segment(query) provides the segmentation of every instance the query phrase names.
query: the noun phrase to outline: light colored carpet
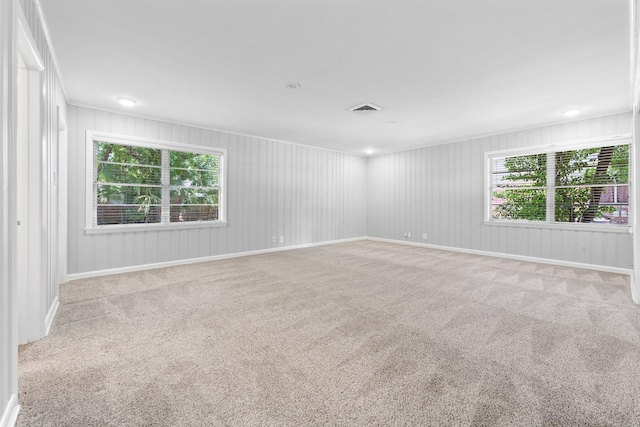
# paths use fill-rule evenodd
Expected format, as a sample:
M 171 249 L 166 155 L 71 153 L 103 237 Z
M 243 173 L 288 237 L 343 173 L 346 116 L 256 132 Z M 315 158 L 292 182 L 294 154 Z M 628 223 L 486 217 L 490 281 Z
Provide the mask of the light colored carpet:
M 640 425 L 640 308 L 631 303 L 627 276 L 369 241 L 355 242 L 76 281 L 61 287 L 61 304 L 50 336 L 19 349 L 20 426 L 117 426 L 378 425 L 533 426 Z

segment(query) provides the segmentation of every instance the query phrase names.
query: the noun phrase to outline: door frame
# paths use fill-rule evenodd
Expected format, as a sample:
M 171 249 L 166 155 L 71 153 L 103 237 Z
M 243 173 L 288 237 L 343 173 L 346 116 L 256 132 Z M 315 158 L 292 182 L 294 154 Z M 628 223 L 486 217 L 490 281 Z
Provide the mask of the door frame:
M 18 307 L 17 311 L 18 323 L 18 343 L 22 344 L 42 338 L 46 335 L 45 319 L 44 282 L 47 272 L 46 261 L 46 225 L 42 222 L 44 206 L 43 199 L 45 190 L 44 159 L 45 149 L 43 135 L 43 76 L 44 64 L 23 11 L 18 4 L 17 11 L 17 56 L 22 59 L 17 70 L 19 82 L 16 95 L 18 104 L 17 125 L 14 152 L 23 151 L 24 155 L 14 157 L 13 175 L 15 184 L 14 206 L 16 222 L 15 227 L 25 227 L 27 230 L 15 233 L 14 250 L 16 254 Z M 28 182 L 19 181 L 19 169 L 23 172 L 27 167 Z M 18 212 L 18 206 L 26 206 L 26 212 Z M 27 254 L 28 260 L 21 259 Z

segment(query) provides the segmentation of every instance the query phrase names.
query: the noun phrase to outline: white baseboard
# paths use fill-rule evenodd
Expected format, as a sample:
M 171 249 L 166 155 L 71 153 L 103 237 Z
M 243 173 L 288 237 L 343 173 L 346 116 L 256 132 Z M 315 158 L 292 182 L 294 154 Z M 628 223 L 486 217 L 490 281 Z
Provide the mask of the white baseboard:
M 640 283 L 637 280 L 637 279 L 636 275 L 635 275 L 632 270 L 630 281 L 631 292 L 633 301 L 637 304 L 640 305 L 640 289 L 637 288 L 640 287 Z
M 190 264 L 233 258 L 277 252 L 306 248 L 333 244 L 357 241 L 365 240 L 365 237 L 357 237 L 355 238 L 350 238 L 297 245 L 257 250 L 218 255 L 205 257 L 178 260 L 156 263 L 109 269 L 70 274 L 67 275 L 68 281 L 71 281 L 88 278 L 116 274 L 168 267 L 172 266 Z
M 469 249 L 437 245 L 415 242 L 400 240 L 389 239 L 373 237 L 366 237 L 367 240 L 377 241 L 422 247 L 441 250 L 487 256 L 523 261 L 555 265 L 576 268 L 587 269 L 620 274 L 631 275 L 633 270 L 624 268 L 606 266 L 551 259 L 495 252 Z
M 18 398 L 16 394 L 13 394 L 10 399 L 8 403 L 0 420 L 0 427 L 14 427 L 19 413 L 20 407 L 18 403 Z
M 56 297 L 53 302 L 46 316 L 45 321 L 45 336 L 49 335 L 50 329 L 52 324 L 58 308 L 59 306 L 59 297 Z
M 366 236 L 304 244 L 291 246 L 264 249 L 196 258 L 178 260 L 102 270 L 78 273 L 68 275 L 68 281 L 94 277 L 138 271 L 211 261 L 291 250 L 341 243 L 365 240 L 377 241 L 407 245 L 456 252 L 510 259 L 576 268 L 587 269 L 620 274 L 631 275 L 633 270 L 631 269 L 558 260 L 495 252 L 437 245 L 407 241 Z M 636 294 L 632 286 L 632 293 Z M 54 309 L 51 321 L 55 313 Z

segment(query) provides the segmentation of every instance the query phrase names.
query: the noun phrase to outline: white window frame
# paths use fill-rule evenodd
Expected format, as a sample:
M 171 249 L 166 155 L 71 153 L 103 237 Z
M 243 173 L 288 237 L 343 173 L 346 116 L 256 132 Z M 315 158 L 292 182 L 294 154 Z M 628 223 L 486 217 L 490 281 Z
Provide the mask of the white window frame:
M 500 157 L 553 153 L 563 151 L 594 148 L 609 145 L 623 145 L 628 144 L 632 148 L 632 140 L 631 133 L 611 136 L 554 143 L 532 147 L 526 147 L 485 152 L 484 159 L 484 224 L 492 226 L 520 227 L 533 228 L 603 231 L 618 233 L 631 233 L 631 223 L 627 225 L 621 224 L 593 224 L 577 223 L 555 222 L 553 216 L 548 213 L 554 211 L 553 201 L 549 202 L 551 198 L 547 197 L 547 217 L 545 221 L 505 220 L 493 219 L 491 201 L 492 193 L 491 178 L 491 160 Z M 631 195 L 632 182 L 630 169 L 629 178 L 629 195 Z M 630 199 L 630 207 L 635 205 Z M 554 172 L 547 170 L 547 174 Z
M 110 233 L 134 231 L 169 230 L 194 228 L 221 227 L 227 226 L 226 207 L 226 171 L 227 149 L 214 148 L 198 145 L 186 144 L 147 138 L 87 130 L 86 135 L 86 175 L 85 230 L 86 234 Z M 140 147 L 214 155 L 219 156 L 219 165 L 218 178 L 219 182 L 218 211 L 219 219 L 214 221 L 173 222 L 140 224 L 119 224 L 97 225 L 96 218 L 97 213 L 95 189 L 94 165 L 95 161 L 94 145 L 95 141 Z

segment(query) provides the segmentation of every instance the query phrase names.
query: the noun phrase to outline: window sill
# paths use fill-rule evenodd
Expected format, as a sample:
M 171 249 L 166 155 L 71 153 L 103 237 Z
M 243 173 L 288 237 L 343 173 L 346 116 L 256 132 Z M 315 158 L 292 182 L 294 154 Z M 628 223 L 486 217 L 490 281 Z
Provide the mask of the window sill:
M 628 225 L 616 225 L 594 224 L 564 223 L 554 223 L 527 221 L 511 221 L 485 220 L 484 224 L 489 226 L 510 227 L 538 228 L 541 229 L 553 229 L 577 231 L 608 232 L 622 234 L 632 234 L 632 228 Z
M 225 221 L 212 221 L 202 222 L 194 221 L 194 222 L 162 224 L 142 224 L 120 225 L 107 225 L 84 228 L 85 234 L 96 234 L 119 233 L 146 231 L 168 231 L 190 229 L 225 227 L 229 224 Z

